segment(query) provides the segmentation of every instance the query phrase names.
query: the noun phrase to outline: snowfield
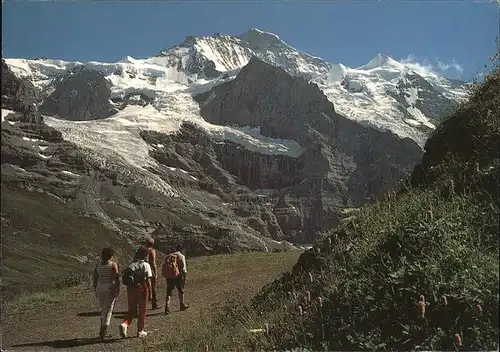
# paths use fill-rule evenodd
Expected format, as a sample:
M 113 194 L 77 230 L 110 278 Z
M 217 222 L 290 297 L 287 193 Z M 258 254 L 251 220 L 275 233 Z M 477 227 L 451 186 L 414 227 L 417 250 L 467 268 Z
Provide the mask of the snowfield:
M 111 168 L 123 174 L 124 170 L 131 173 L 128 176 L 146 186 L 155 189 L 168 196 L 177 196 L 176 192 L 154 172 L 149 171 L 150 167 L 154 169 L 158 162 L 148 154 L 151 149 L 157 147 L 148 145 L 140 135 L 140 130 L 149 130 L 169 134 L 177 132 L 185 121 L 198 125 L 219 140 L 228 140 L 242 145 L 250 150 L 266 154 L 283 154 L 291 156 L 299 156 L 303 151 L 300 145 L 294 141 L 272 139 L 261 135 L 259 128 L 235 128 L 213 125 L 203 120 L 199 114 L 199 109 L 189 93 L 178 92 L 170 96 L 176 100 L 175 109 L 164 109 L 159 111 L 150 105 L 145 107 L 135 106 L 129 106 L 116 114 L 106 119 L 89 121 L 70 121 L 44 115 L 44 121 L 50 126 L 62 132 L 63 138 L 74 143 L 87 151 L 92 158 L 99 161 L 103 167 Z M 196 180 L 195 176 L 189 175 L 192 179 Z
M 417 88 L 411 87 L 407 89 L 405 99 L 410 106 L 406 110 L 410 118 L 404 116 L 399 108 L 396 100 L 386 92 L 397 92 L 397 85 L 406 79 L 405 75 L 409 73 L 415 73 L 426 79 L 432 87 L 436 89 L 449 99 L 459 101 L 467 97 L 463 88 L 453 89 L 446 80 L 430 72 L 413 70 L 391 58 L 382 54 L 377 54 L 370 62 L 358 68 L 350 68 L 340 64 L 335 64 L 328 73 L 313 80 L 323 91 L 330 101 L 334 103 L 336 111 L 349 118 L 378 129 L 389 130 L 403 138 L 408 136 L 422 147 L 425 143 L 426 135 L 415 127 L 423 126 L 434 129 L 436 125 L 415 106 L 419 98 Z M 348 86 L 349 90 L 345 89 L 343 85 Z

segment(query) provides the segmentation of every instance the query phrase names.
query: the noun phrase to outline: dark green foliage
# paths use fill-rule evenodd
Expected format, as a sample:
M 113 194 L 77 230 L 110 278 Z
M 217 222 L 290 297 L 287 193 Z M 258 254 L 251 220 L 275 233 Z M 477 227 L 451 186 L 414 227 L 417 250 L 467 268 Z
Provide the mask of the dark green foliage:
M 454 189 L 461 191 L 486 193 L 498 202 L 498 177 L 500 170 L 499 159 L 500 137 L 500 66 L 496 66 L 480 85 L 473 86 L 470 100 L 462 105 L 456 112 L 445 119 L 428 140 L 425 147 L 426 152 L 420 165 L 416 167 L 412 175 L 412 182 L 414 186 L 428 187 L 432 185 L 449 185 L 452 181 Z
M 408 193 L 396 199 L 388 199 L 362 212 L 357 220 L 332 234 L 332 246 L 325 240 L 319 255 L 309 260 L 322 263 L 321 268 L 296 275 L 287 275 L 281 280 L 265 288 L 255 300 L 255 308 L 264 311 L 282 310 L 282 305 L 287 304 L 290 308 L 276 321 L 271 322 L 280 333 L 271 337 L 269 343 L 283 349 L 290 344 L 290 336 L 283 331 L 294 331 L 293 338 L 301 345 L 315 349 L 342 350 L 383 349 L 400 350 L 419 349 L 446 350 L 453 349 L 453 335 L 461 333 L 466 350 L 497 349 L 498 329 L 498 249 L 497 245 L 498 209 L 494 211 L 485 203 L 478 203 L 474 198 L 455 195 L 443 196 L 435 192 L 419 191 Z M 302 305 L 304 315 L 301 322 L 297 313 L 299 302 L 287 299 L 287 291 L 304 296 L 306 291 L 310 291 L 312 304 Z M 428 304 L 425 320 L 418 317 L 419 295 L 424 295 Z M 476 299 L 480 301 L 483 312 L 480 317 L 475 314 Z M 320 312 L 317 297 L 323 297 L 323 307 Z M 448 305 L 442 305 L 443 295 L 447 297 Z M 314 280 L 309 282 L 309 272 Z M 318 336 L 323 329 L 325 336 Z M 299 333 L 304 328 L 306 335 Z M 314 338 L 307 337 L 310 332 Z

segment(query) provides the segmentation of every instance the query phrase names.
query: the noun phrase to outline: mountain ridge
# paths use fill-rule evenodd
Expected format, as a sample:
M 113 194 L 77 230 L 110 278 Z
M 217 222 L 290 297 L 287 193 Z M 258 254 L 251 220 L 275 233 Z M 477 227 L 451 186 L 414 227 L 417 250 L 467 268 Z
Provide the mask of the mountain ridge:
M 112 96 L 137 92 L 145 94 L 152 98 L 160 92 L 175 89 L 183 89 L 195 94 L 205 91 L 216 85 L 233 79 L 253 55 L 266 62 L 284 69 L 290 74 L 304 78 L 319 85 L 341 114 L 351 119 L 382 130 L 390 130 L 402 137 L 410 137 L 423 147 L 428 134 L 438 122 L 441 111 L 429 113 L 429 109 L 421 110 L 421 105 L 443 103 L 448 108 L 453 107 L 466 96 L 464 85 L 429 72 L 416 71 L 383 54 L 378 54 L 367 64 L 357 68 L 353 68 L 340 64 L 334 64 L 296 49 L 274 34 L 254 28 L 238 36 L 217 33 L 209 36 L 189 36 L 182 42 L 145 59 L 125 58 L 114 63 L 105 63 L 90 61 L 86 63 L 43 59 L 38 60 L 10 59 L 6 60 L 16 74 L 32 80 L 39 87 L 47 87 L 53 76 L 64 72 L 72 67 L 84 65 L 88 68 L 102 72 L 113 85 Z M 408 76 L 421 77 L 412 83 Z M 418 83 L 423 81 L 425 88 Z M 418 97 L 421 90 L 423 97 Z M 338 72 L 340 66 L 342 74 Z

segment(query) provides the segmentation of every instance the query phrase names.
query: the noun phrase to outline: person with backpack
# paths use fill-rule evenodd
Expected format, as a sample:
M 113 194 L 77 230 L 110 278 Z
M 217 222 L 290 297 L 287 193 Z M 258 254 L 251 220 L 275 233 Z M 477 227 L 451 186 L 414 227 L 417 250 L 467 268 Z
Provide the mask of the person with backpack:
M 162 275 L 166 278 L 167 284 L 166 294 L 165 315 L 170 314 L 170 302 L 172 294 L 174 288 L 176 288 L 179 294 L 180 310 L 183 311 L 190 307 L 185 302 L 185 297 L 184 288 L 186 279 L 187 269 L 185 256 L 183 253 L 183 245 L 178 245 L 175 252 L 171 253 L 165 258 L 165 262 L 162 266 Z
M 114 253 L 114 249 L 106 247 L 102 249 L 101 259 L 97 264 L 94 270 L 93 281 L 94 290 L 99 301 L 101 313 L 100 318 L 100 330 L 99 335 L 101 339 L 104 339 L 108 327 L 109 327 L 116 298 L 119 294 L 120 290 L 120 283 L 118 267 L 117 263 L 113 261 Z
M 153 276 L 151 268 L 148 262 L 145 261 L 148 253 L 147 249 L 140 247 L 135 254 L 134 260 L 124 271 L 122 281 L 127 288 L 128 311 L 125 318 L 119 328 L 120 335 L 124 338 L 128 338 L 128 328 L 135 317 L 138 317 L 138 337 L 142 338 L 147 336 L 147 332 L 144 331 L 148 300 L 151 296 L 151 277 Z M 139 308 L 139 312 L 137 312 L 137 307 Z
M 152 309 L 155 310 L 160 308 L 158 304 L 157 297 L 156 283 L 157 281 L 157 272 L 158 272 L 156 260 L 157 256 L 157 251 L 153 248 L 154 244 L 154 239 L 148 238 L 143 242 L 142 246 L 148 251 L 148 255 L 146 261 L 150 264 L 153 275 L 151 279 L 151 297 Z

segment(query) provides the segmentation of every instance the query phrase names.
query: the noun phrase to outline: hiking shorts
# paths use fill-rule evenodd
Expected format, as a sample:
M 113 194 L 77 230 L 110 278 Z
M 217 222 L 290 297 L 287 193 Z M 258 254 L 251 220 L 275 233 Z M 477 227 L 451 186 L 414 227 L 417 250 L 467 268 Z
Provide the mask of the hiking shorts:
M 183 276 L 178 276 L 180 277 L 170 279 L 166 279 L 167 281 L 167 296 L 171 296 L 174 289 L 175 287 L 181 295 L 182 294 L 184 293 L 184 280 Z

